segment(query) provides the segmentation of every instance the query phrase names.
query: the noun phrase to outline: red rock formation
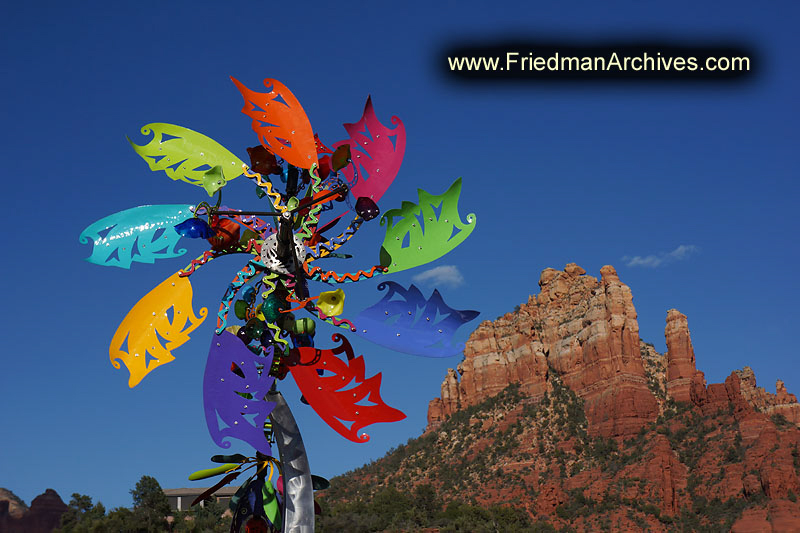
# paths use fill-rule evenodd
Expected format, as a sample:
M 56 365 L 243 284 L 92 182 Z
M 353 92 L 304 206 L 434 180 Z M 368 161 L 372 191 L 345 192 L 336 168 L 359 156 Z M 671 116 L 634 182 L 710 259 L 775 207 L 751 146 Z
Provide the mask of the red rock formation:
M 744 399 L 757 410 L 765 413 L 783 415 L 789 421 L 796 424 L 800 423 L 800 406 L 795 395 L 788 393 L 782 380 L 776 380 L 776 394 L 767 393 L 762 387 L 757 387 L 755 375 L 750 366 L 746 366 L 740 371 L 734 371 L 741 383 L 741 394 Z
M 8 514 L 15 518 L 20 518 L 24 512 L 28 510 L 28 508 L 25 503 L 10 490 L 0 487 L 0 505 L 5 501 L 8 506 Z
M 441 386 L 441 397 L 433 399 L 429 403 L 428 416 L 428 425 L 431 426 L 443 420 L 454 412 L 460 409 L 460 395 L 458 378 L 454 369 L 448 369 L 448 374 Z
M 59 526 L 61 516 L 68 508 L 54 489 L 47 489 L 44 493 L 34 498 L 29 509 L 25 509 L 21 514 L 9 511 L 9 504 L 12 498 L 0 500 L 0 533 L 49 533 Z
M 459 382 L 454 371 L 450 372 L 442 386 L 442 397 L 431 402 L 428 414 L 429 427 L 433 427 L 458 409 L 475 404 L 499 392 L 510 383 L 520 383 L 526 394 L 539 398 L 548 388 L 548 372 L 550 368 L 559 374 L 565 383 L 585 400 L 586 412 L 594 432 L 606 436 L 623 437 L 635 434 L 643 424 L 653 421 L 658 414 L 658 403 L 648 388 L 641 356 L 637 317 L 630 289 L 622 283 L 613 267 L 607 265 L 601 269 L 601 280 L 585 275 L 585 270 L 574 264 L 568 264 L 564 270 L 546 269 L 539 278 L 540 294 L 532 297 L 515 313 L 509 313 L 493 322 L 485 321 L 473 332 L 466 345 L 463 362 L 458 366 Z
M 497 394 L 510 383 L 519 383 L 527 395 L 537 399 L 548 390 L 548 371 L 555 371 L 569 387 L 585 400 L 585 409 L 593 434 L 623 438 L 635 434 L 642 425 L 653 421 L 663 408 L 663 400 L 648 389 L 648 383 L 665 390 L 666 396 L 680 402 L 691 402 L 709 413 L 733 404 L 738 413 L 754 411 L 784 415 L 788 421 L 800 425 L 800 404 L 779 379 L 774 395 L 756 386 L 755 376 L 749 367 L 737 371 L 722 384 L 706 384 L 703 372 L 698 371 L 686 316 L 674 309 L 668 310 L 665 331 L 667 348 L 665 373 L 656 360 L 662 356 L 639 342 L 637 317 L 630 289 L 622 283 L 612 266 L 601 268 L 601 280 L 585 275 L 585 269 L 569 263 L 562 272 L 548 267 L 542 272 L 539 283 L 540 295 L 533 296 L 514 313 L 508 313 L 493 322 L 485 321 L 472 333 L 465 347 L 464 359 L 455 370 L 450 370 L 442 385 L 441 396 L 429 402 L 428 429 L 434 428 L 454 412 Z
M 800 512 L 794 503 L 787 501 L 771 501 L 766 508 L 757 508 L 745 510 L 740 518 L 736 522 L 731 529 L 731 533 L 796 533 L 800 527 Z
M 696 378 L 697 373 L 694 352 L 689 332 L 687 317 L 675 309 L 668 310 L 665 334 L 667 349 L 667 394 L 676 401 L 689 402 L 691 398 L 692 381 Z

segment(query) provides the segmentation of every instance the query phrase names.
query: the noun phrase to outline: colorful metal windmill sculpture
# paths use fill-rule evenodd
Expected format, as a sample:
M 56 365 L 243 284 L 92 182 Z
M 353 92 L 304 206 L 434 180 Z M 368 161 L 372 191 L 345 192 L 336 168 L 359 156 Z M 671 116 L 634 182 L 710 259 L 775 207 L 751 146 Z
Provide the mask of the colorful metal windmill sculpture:
M 434 357 L 455 355 L 464 347 L 452 343 L 456 330 L 479 313 L 449 308 L 436 290 L 427 301 L 418 289 L 387 281 L 378 285 L 385 297 L 350 320 L 342 317 L 345 294 L 341 288 L 312 294 L 315 283 L 342 284 L 412 268 L 438 259 L 466 239 L 476 226 L 473 213 L 463 222 L 457 210 L 461 179 L 439 196 L 420 190 L 418 203 L 403 202 L 402 207 L 385 212 L 379 223 L 387 228 L 377 264 L 355 273 L 339 274 L 316 264 L 327 257 L 349 258 L 338 251 L 365 223 L 381 214 L 377 204 L 397 174 L 406 148 L 404 124 L 394 116 L 391 129 L 378 122 L 369 98 L 360 122 L 344 125 L 349 137 L 328 148 L 318 139 L 296 97 L 279 81 L 265 79 L 266 93 L 252 91 L 233 78 L 245 101 L 243 109 L 261 144 L 248 150 L 250 166 L 209 137 L 182 127 L 163 123 L 148 124 L 140 131 L 153 137 L 146 145 L 131 145 L 153 170 L 163 170 L 171 178 L 204 188 L 210 197 L 217 196 L 216 204 L 139 206 L 101 219 L 81 232 L 81 243 L 94 242 L 90 263 L 127 268 L 134 262 L 154 263 L 155 259 L 178 257 L 187 251 L 176 247 L 180 237 L 207 239 L 210 248 L 144 296 L 127 315 L 110 342 L 110 360 L 116 369 L 124 364 L 130 373 L 129 386 L 134 388 L 150 371 L 175 359 L 172 353 L 207 316 L 207 308 L 194 312 L 189 277 L 207 262 L 228 254 L 244 254 L 248 261 L 235 275 L 222 298 L 204 375 L 204 409 L 211 438 L 220 448 L 231 449 L 233 440 L 256 450 L 249 455 L 236 454 L 211 457 L 222 466 L 193 473 L 190 480 L 226 475 L 196 500 L 202 501 L 252 467 L 253 471 L 232 499 L 232 533 L 244 526 L 276 531 L 314 531 L 314 490 L 326 487 L 327 481 L 311 474 L 299 429 L 275 383 L 291 374 L 308 404 L 337 432 L 356 443 L 370 440 L 361 430 L 372 423 L 399 421 L 406 415 L 384 403 L 380 395 L 381 374 L 366 377 L 364 356 L 356 356 L 344 335 L 333 334 L 334 348 L 315 347 L 316 319 L 398 351 Z M 222 206 L 222 187 L 242 174 L 256 184 L 256 195 L 270 205 L 264 211 L 244 211 Z M 352 221 L 337 237 L 323 236 L 351 211 Z M 277 176 L 284 185 L 279 193 L 269 176 Z M 297 318 L 293 312 L 301 310 L 311 315 Z

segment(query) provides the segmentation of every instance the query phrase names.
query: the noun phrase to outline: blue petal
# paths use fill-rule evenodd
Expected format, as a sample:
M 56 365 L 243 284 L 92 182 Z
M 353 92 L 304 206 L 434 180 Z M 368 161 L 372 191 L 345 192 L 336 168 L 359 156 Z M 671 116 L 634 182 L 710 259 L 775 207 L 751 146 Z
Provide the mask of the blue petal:
M 88 226 L 79 237 L 80 242 L 86 244 L 92 241 L 93 247 L 91 256 L 87 258 L 88 262 L 104 266 L 114 266 L 122 268 L 130 268 L 131 262 L 154 263 L 157 258 L 171 258 L 183 255 L 187 249 L 174 250 L 181 237 L 170 229 L 176 224 L 192 217 L 191 205 L 151 205 L 132 208 L 105 217 Z
M 416 286 L 412 285 L 407 289 L 392 281 L 386 281 L 378 285 L 378 290 L 390 289 L 383 299 L 360 313 L 353 321 L 356 328 L 356 334 L 372 342 L 400 352 L 430 357 L 447 357 L 461 353 L 464 347 L 463 343 L 453 344 L 453 337 L 459 328 L 479 315 L 479 311 L 453 309 L 444 302 L 437 289 L 427 301 Z

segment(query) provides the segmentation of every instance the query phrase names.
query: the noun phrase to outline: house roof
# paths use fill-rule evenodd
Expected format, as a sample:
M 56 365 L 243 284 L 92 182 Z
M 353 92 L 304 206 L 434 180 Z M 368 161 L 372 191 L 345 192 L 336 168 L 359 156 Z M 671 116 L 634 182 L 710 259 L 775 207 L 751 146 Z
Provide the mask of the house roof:
M 198 496 L 206 491 L 210 487 L 193 487 L 189 488 L 184 488 L 162 489 L 162 490 L 166 496 Z M 239 488 L 237 487 L 229 487 L 223 487 L 217 490 L 213 495 L 218 497 L 220 496 L 224 497 L 233 496 Z

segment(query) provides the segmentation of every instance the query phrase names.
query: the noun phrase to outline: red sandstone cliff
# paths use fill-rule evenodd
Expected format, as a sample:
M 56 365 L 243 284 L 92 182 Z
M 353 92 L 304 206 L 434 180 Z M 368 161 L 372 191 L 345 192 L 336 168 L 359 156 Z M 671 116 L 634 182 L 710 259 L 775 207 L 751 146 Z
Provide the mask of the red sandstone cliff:
M 551 389 L 547 380 L 548 370 L 556 372 L 566 386 L 583 399 L 591 434 L 622 439 L 634 435 L 643 426 L 654 421 L 663 410 L 665 401 L 690 402 L 709 411 L 734 403 L 739 410 L 781 414 L 795 424 L 800 423 L 800 406 L 795 395 L 788 393 L 782 381 L 776 383 L 776 395 L 756 386 L 755 376 L 749 367 L 733 372 L 724 384 L 706 384 L 704 374 L 697 370 L 687 317 L 675 309 L 668 310 L 665 331 L 667 354 L 663 357 L 639 339 L 639 328 L 630 288 L 621 282 L 613 266 L 603 266 L 600 280 L 586 274 L 584 269 L 571 262 L 561 271 L 550 268 L 543 271 L 539 280 L 540 294 L 532 297 L 515 312 L 481 324 L 467 340 L 463 360 L 455 370 L 449 370 L 441 388 L 441 397 L 429 402 L 428 429 L 434 428 L 456 411 L 477 404 L 501 391 L 510 383 L 518 383 L 525 394 L 537 399 Z M 665 395 L 654 394 L 653 387 L 664 389 Z
M 463 361 L 458 367 L 459 381 L 455 372 L 450 371 L 442 386 L 442 396 L 430 403 L 428 417 L 429 427 L 434 427 L 446 417 L 461 408 L 476 404 L 501 390 L 510 383 L 519 383 L 525 393 L 537 398 L 549 389 L 546 377 L 549 367 L 558 373 L 566 385 L 584 399 L 591 430 L 605 436 L 623 437 L 635 434 L 644 424 L 654 421 L 659 413 L 658 402 L 649 389 L 641 354 L 637 318 L 630 289 L 620 281 L 614 268 L 609 266 L 602 267 L 599 281 L 574 264 L 569 264 L 564 270 L 546 269 L 539 280 L 540 294 L 532 297 L 515 313 L 509 313 L 493 322 L 486 321 L 475 330 L 467 342 Z
M 670 309 L 667 313 L 665 332 L 665 337 L 667 345 L 667 366 L 666 387 L 668 396 L 678 401 L 687 402 L 691 400 L 692 380 L 696 378 L 698 373 L 696 369 L 695 356 L 688 327 L 687 317 L 675 309 Z

